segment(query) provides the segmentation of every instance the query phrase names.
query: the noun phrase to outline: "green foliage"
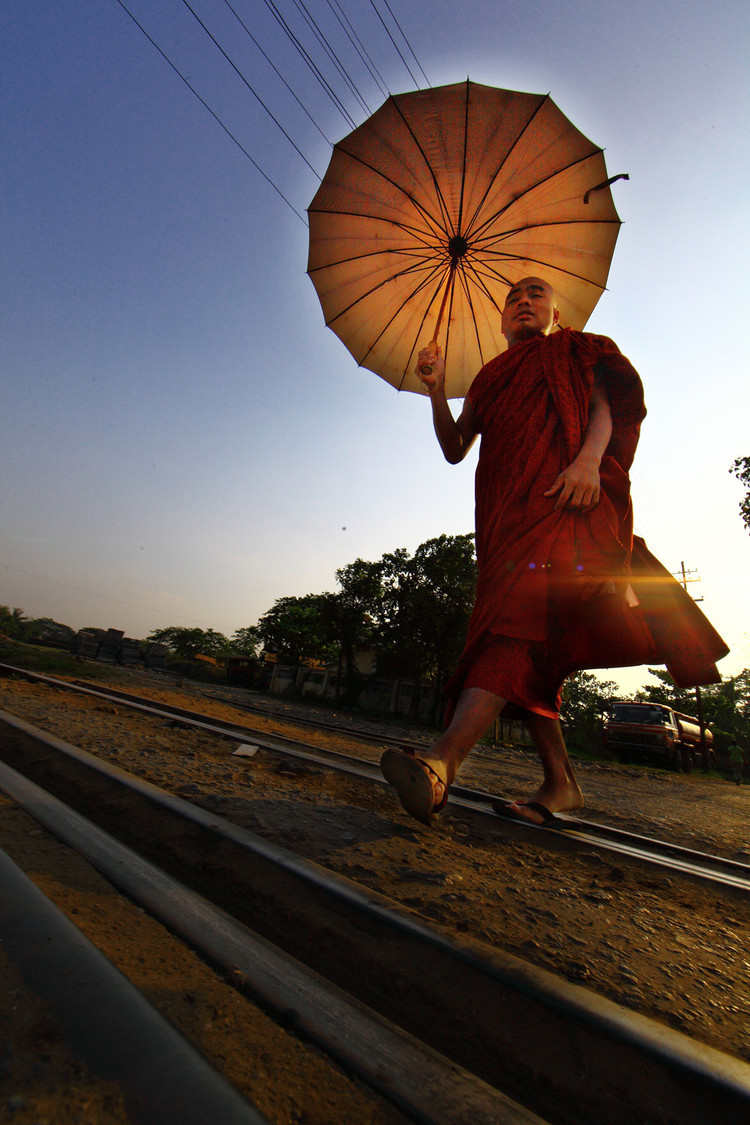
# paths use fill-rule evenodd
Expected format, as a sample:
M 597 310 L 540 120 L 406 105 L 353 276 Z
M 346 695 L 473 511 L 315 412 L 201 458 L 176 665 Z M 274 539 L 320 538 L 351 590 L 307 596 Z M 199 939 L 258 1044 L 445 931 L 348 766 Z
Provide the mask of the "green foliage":
M 474 598 L 477 575 L 472 534 L 456 536 L 441 536 L 427 541 L 419 546 L 411 558 L 404 550 L 383 557 L 386 568 L 386 587 L 380 643 L 390 653 L 393 670 L 418 680 L 426 678 L 442 681 L 455 663 L 462 649 Z
M 32 671 L 53 675 L 66 675 L 79 679 L 97 677 L 97 668 L 92 662 L 82 661 L 68 651 L 61 650 L 47 646 L 43 647 L 14 640 L 6 640 L 0 635 L 0 662 L 11 664 Z
M 594 755 L 599 749 L 601 742 L 602 719 L 611 701 L 617 698 L 617 685 L 612 681 L 602 681 L 593 673 L 586 671 L 580 671 L 569 678 L 564 685 L 561 709 L 561 718 L 565 725 L 567 739 L 571 746 Z
M 280 598 L 259 620 L 256 633 L 266 649 L 279 655 L 282 659 L 291 663 L 298 663 L 307 658 L 328 659 L 335 655 L 335 645 L 332 638 L 326 595 L 309 594 L 301 597 L 289 596 Z
M 661 703 L 681 712 L 693 715 L 696 710 L 696 698 L 694 689 L 681 689 L 677 688 L 670 674 L 662 669 L 649 668 L 648 673 L 658 681 L 656 684 L 646 683 L 642 689 L 636 694 L 636 699 L 640 701 Z
M 750 456 L 736 458 L 729 471 L 745 486 L 745 494 L 739 505 L 741 517 L 746 528 L 750 531 Z
M 472 535 L 441 536 L 421 544 L 412 557 L 404 547 L 373 561 L 358 559 L 336 571 L 339 589 L 334 593 L 281 598 L 261 617 L 256 630 L 265 647 L 293 663 L 308 657 L 338 661 L 344 680 L 344 698 L 353 703 L 362 683 L 356 667 L 356 650 L 374 648 L 379 652 L 382 672 L 412 678 L 418 683 L 431 678 L 438 688 L 461 651 L 473 602 L 476 572 Z
M 261 639 L 257 626 L 247 626 L 236 630 L 231 639 L 230 644 L 232 654 L 240 656 L 255 657 L 257 654 Z
M 184 627 L 172 626 L 153 630 L 148 636 L 148 641 L 165 645 L 170 652 L 184 659 L 191 659 L 200 654 L 217 657 L 225 654 L 229 648 L 229 643 L 226 637 L 222 634 L 210 629 L 205 630 L 197 627 Z
M 750 669 L 744 669 L 738 675 L 724 679 L 719 683 L 700 687 L 700 694 L 704 721 L 722 741 L 735 740 L 750 749 Z M 678 689 L 668 672 L 658 669 L 648 668 L 649 674 L 657 679 L 658 684 L 647 684 L 635 697 L 640 700 L 664 703 L 676 710 L 696 718 L 698 717 L 698 703 L 695 689 Z
M 24 629 L 27 619 L 24 614 L 23 610 L 16 608 L 11 608 L 5 605 L 0 605 L 0 633 L 10 638 L 21 639 L 24 634 Z

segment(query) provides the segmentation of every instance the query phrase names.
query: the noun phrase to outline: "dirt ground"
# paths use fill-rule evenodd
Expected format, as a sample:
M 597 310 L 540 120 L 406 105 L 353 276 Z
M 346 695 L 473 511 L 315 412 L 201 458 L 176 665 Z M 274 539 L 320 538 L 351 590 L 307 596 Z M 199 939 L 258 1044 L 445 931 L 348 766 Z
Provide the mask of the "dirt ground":
M 564 856 L 506 833 L 500 820 L 486 825 L 449 808 L 433 830 L 412 823 L 384 788 L 259 750 L 253 757 L 233 757 L 234 744 L 114 705 L 10 679 L 1 679 L 0 707 L 385 895 L 455 932 L 513 953 L 750 1062 L 750 903 L 659 873 L 647 874 L 597 855 Z M 397 1122 L 399 1116 L 250 1006 L 187 950 L 175 956 L 164 929 L 114 892 L 87 864 L 51 839 L 7 799 L 0 799 L 0 845 L 163 1012 L 274 1122 Z M 717 778 L 601 763 L 576 764 L 590 818 L 744 861 L 750 860 L 747 832 L 750 790 Z M 1 960 L 0 981 L 9 981 L 7 1014 L 0 1003 L 0 1024 L 14 1027 L 4 1054 L 0 1035 L 0 1122 L 33 1125 L 127 1121 L 115 1091 L 97 1088 L 77 1062 L 52 1045 L 48 1017 Z M 311 743 L 377 760 L 380 751 L 343 734 L 304 731 L 293 724 L 297 707 L 287 707 L 284 719 L 249 714 L 208 696 L 212 690 L 118 668 L 115 686 L 248 726 L 259 731 L 298 734 Z M 460 781 L 509 796 L 528 794 L 537 783 L 538 768 L 531 752 L 481 748 L 468 760 Z

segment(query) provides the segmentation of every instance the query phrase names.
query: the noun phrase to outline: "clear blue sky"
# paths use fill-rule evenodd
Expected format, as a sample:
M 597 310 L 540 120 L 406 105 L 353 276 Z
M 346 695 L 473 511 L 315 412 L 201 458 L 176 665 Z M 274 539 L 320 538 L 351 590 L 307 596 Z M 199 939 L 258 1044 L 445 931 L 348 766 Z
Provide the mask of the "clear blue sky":
M 0 203 L 3 371 L 0 399 L 0 601 L 71 624 L 119 627 L 136 637 L 168 624 L 200 625 L 229 633 L 256 620 L 279 596 L 334 589 L 336 567 L 441 534 L 473 529 L 473 458 L 455 468 L 444 463 L 433 439 L 427 399 L 397 392 L 354 362 L 327 328 L 306 272 L 307 229 L 272 191 L 112 0 L 7 0 L 0 15 L 3 181 Z M 737 515 L 741 489 L 727 471 L 734 456 L 750 454 L 749 399 L 746 350 L 748 218 L 748 9 L 744 0 L 713 7 L 700 2 L 536 4 L 390 2 L 433 85 L 471 79 L 551 96 L 582 131 L 606 148 L 608 171 L 632 176 L 613 188 L 623 222 L 606 293 L 587 327 L 613 337 L 643 375 L 649 411 L 633 476 L 636 529 L 670 570 L 684 562 L 702 575 L 703 607 L 733 648 L 721 667 L 726 675 L 750 664 L 750 538 Z M 132 0 L 130 7 L 303 214 L 319 182 L 263 112 L 179 0 Z M 200 0 L 199 11 L 318 170 L 324 172 L 331 149 L 293 102 L 221 0 Z M 333 141 L 350 128 L 314 83 L 260 0 L 236 0 L 237 9 Z M 367 0 L 343 0 L 344 8 L 394 93 L 414 87 Z M 383 98 L 336 31 L 327 2 L 312 0 L 311 9 L 331 34 L 373 109 Z M 309 44 L 291 0 L 280 7 Z M 348 108 L 359 124 L 367 115 L 349 96 Z M 621 681 L 637 687 L 640 671 Z M 343 98 L 343 79 L 330 79 Z

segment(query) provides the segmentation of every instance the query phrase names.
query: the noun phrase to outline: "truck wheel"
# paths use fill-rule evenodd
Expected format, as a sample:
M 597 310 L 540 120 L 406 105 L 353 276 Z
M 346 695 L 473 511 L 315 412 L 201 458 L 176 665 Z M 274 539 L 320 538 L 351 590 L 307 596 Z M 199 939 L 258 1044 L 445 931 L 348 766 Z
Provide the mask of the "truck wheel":
M 680 748 L 673 748 L 669 751 L 668 762 L 669 768 L 677 772 L 681 771 L 682 765 L 682 758 Z

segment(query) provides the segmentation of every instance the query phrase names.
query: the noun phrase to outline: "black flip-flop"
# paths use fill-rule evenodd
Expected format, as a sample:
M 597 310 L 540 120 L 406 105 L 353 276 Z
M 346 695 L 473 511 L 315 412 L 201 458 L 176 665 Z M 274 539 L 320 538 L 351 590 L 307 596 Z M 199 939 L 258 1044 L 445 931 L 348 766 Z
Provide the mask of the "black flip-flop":
M 493 802 L 493 808 L 498 814 L 523 823 L 539 827 L 559 823 L 559 818 L 548 808 L 539 802 L 533 801 L 526 801 L 521 803 L 523 807 L 528 808 L 538 813 L 543 818 L 541 825 L 519 814 L 516 810 L 518 803 L 502 802 Z

